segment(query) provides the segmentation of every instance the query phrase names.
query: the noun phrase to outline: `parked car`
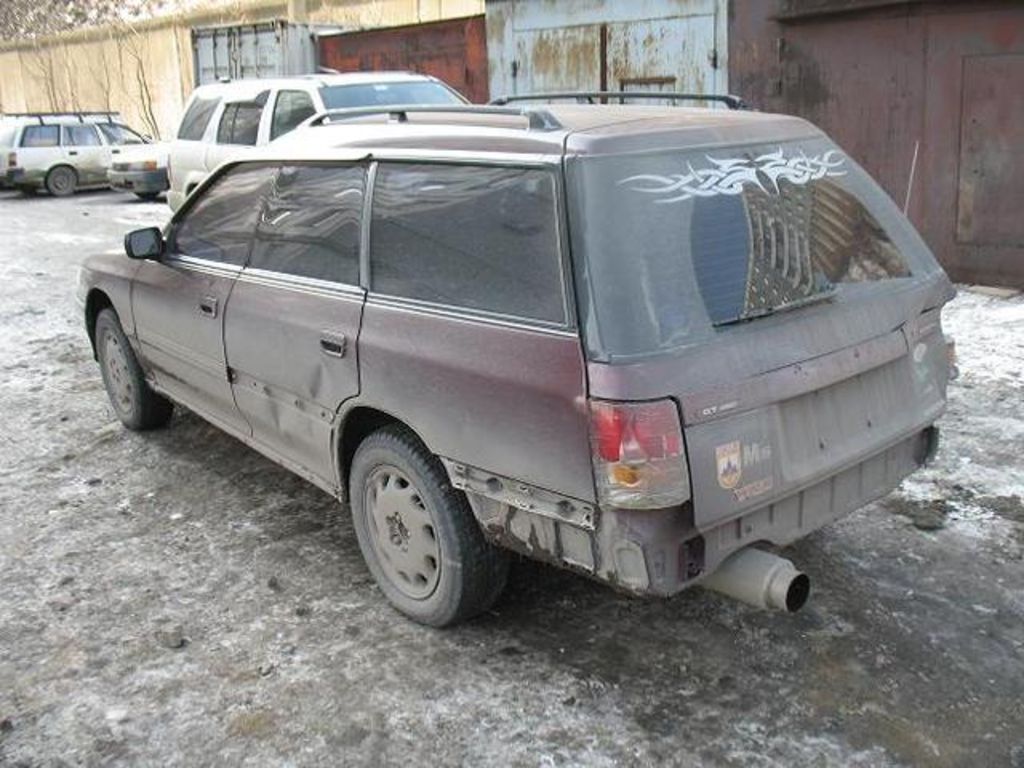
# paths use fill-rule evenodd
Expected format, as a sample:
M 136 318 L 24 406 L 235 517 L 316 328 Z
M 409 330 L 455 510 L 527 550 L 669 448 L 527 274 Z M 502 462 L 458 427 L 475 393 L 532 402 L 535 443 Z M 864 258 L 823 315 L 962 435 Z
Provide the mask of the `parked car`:
M 223 161 L 252 155 L 260 147 L 290 132 L 314 114 L 328 110 L 401 104 L 463 104 L 466 100 L 450 87 L 434 77 L 400 72 L 359 73 L 314 75 L 272 79 L 253 79 L 213 83 L 196 88 L 189 101 L 170 152 L 170 190 L 167 199 L 172 210 L 177 210 L 188 195 Z
M 169 188 L 167 165 L 170 142 L 153 142 L 124 146 L 108 173 L 108 181 L 112 188 L 134 193 L 138 197 L 145 200 L 154 200 Z
M 778 115 L 705 109 L 576 106 L 405 108 L 371 122 L 332 124 L 327 116 L 254 156 L 224 165 L 195 191 L 166 226 L 129 233 L 125 253 L 88 258 L 79 289 L 86 325 L 114 410 L 129 429 L 146 430 L 166 424 L 177 401 L 350 505 L 361 550 L 384 595 L 416 621 L 444 626 L 490 607 L 505 584 L 509 549 L 585 574 L 631 593 L 667 596 L 699 583 L 758 605 L 796 610 L 806 599 L 810 581 L 787 560 L 751 545 L 785 545 L 883 495 L 934 455 L 949 371 L 939 311 L 953 293 L 950 282 L 912 226 L 876 183 L 825 135 L 804 120 Z
M 44 189 L 54 196 L 71 195 L 78 189 L 108 185 L 108 172 L 115 158 L 128 146 L 146 143 L 149 139 L 117 121 L 117 113 L 31 113 L 15 116 L 13 121 L 0 124 L 0 139 L 11 141 L 6 152 L 4 177 L 7 184 L 28 194 Z

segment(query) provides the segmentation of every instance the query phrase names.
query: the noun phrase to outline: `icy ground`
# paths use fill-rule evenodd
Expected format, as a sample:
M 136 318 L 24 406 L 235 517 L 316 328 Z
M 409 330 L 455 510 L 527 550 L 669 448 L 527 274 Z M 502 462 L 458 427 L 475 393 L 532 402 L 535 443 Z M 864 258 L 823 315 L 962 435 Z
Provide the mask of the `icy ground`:
M 121 429 L 107 404 L 72 295 L 77 265 L 88 252 L 118 247 L 123 231 L 165 219 L 166 207 L 111 193 L 82 194 L 66 201 L 0 192 L 0 759 L 0 766 L 398 765 L 969 766 L 1024 766 L 1024 298 L 994 298 L 964 289 L 945 313 L 946 330 L 957 338 L 962 377 L 952 385 L 938 462 L 889 497 L 819 532 L 786 551 L 815 583 L 809 607 L 795 616 L 763 613 L 695 589 L 670 601 L 636 601 L 569 574 L 527 563 L 516 566 L 508 592 L 493 613 L 465 627 L 439 633 L 408 623 L 387 607 L 365 571 L 346 514 L 329 498 L 186 412 L 162 432 L 136 436 Z

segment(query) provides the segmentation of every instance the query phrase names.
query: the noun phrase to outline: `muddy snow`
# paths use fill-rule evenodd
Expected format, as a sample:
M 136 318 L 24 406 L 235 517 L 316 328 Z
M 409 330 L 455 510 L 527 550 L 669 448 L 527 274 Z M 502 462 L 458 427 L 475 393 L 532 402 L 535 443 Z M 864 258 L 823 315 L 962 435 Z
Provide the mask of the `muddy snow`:
M 120 429 L 105 397 L 74 297 L 77 266 L 88 252 L 118 248 L 125 229 L 164 221 L 167 207 L 115 193 L 89 193 L 62 200 L 0 192 L 0 602 L 0 764 L 14 766 L 119 765 L 428 765 L 1024 766 L 1024 297 L 997 298 L 963 289 L 945 313 L 946 331 L 956 337 L 962 375 L 952 386 L 938 460 L 888 497 L 803 540 L 785 553 L 811 575 L 814 587 L 808 608 L 794 616 L 764 613 L 696 589 L 669 601 L 636 601 L 572 575 L 527 562 L 517 564 L 506 594 L 493 612 L 466 626 L 442 632 L 411 624 L 388 608 L 363 566 L 346 512 L 327 496 L 181 409 L 166 430 L 140 436 Z

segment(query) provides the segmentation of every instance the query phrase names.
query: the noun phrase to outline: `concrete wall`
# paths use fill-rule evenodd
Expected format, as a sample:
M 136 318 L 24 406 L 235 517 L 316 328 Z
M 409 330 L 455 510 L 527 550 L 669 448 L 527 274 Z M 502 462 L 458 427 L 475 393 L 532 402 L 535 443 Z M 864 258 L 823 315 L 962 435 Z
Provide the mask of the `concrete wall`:
M 260 22 L 278 18 L 355 29 L 402 25 L 482 13 L 484 0 L 254 0 L 206 9 L 182 16 L 165 17 L 145 22 L 97 28 L 31 41 L 0 43 L 0 112 L 83 110 L 118 110 L 130 125 L 159 138 L 172 137 L 194 83 L 191 32 L 192 27 Z

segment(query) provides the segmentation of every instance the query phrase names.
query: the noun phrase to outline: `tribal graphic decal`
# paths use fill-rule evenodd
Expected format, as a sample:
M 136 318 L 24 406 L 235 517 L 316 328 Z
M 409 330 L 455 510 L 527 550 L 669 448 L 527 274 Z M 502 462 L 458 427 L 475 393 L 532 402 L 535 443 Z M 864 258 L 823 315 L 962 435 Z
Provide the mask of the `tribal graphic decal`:
M 654 202 L 660 204 L 673 203 L 697 197 L 709 197 L 719 195 L 739 195 L 746 184 L 753 184 L 769 194 L 778 194 L 778 181 L 783 180 L 799 185 L 828 176 L 843 176 L 847 172 L 839 169 L 845 164 L 842 156 L 837 150 L 830 150 L 819 156 L 810 157 L 802 152 L 797 156 L 785 157 L 781 148 L 774 152 L 753 158 L 736 158 L 718 159 L 706 157 L 713 167 L 696 169 L 688 162 L 686 168 L 688 172 L 666 176 L 650 174 L 633 175 L 617 182 L 636 192 L 659 196 Z

